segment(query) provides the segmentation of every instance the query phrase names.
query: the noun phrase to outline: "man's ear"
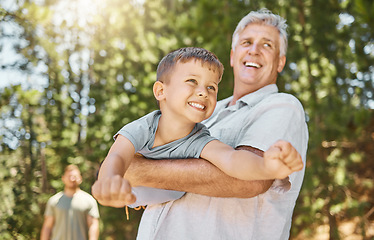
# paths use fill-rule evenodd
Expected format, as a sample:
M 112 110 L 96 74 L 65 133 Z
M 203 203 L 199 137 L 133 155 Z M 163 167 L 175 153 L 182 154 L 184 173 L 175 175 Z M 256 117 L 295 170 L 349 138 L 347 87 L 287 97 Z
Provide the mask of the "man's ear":
M 281 56 L 279 59 L 278 67 L 277 69 L 278 73 L 282 72 L 283 69 L 286 63 L 286 56 Z
M 162 82 L 158 81 L 156 81 L 153 86 L 153 93 L 156 99 L 157 100 L 159 101 L 164 99 L 165 98 L 164 93 L 164 84 Z
M 233 61 L 234 61 L 233 56 L 234 52 L 233 49 L 231 49 L 230 54 L 230 65 L 232 68 L 234 64 Z

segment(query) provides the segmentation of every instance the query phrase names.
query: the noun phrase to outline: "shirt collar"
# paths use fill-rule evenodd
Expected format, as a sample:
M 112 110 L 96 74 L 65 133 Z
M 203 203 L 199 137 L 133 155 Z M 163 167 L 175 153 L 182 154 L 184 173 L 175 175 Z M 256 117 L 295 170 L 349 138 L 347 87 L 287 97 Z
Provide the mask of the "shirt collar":
M 276 93 L 278 92 L 278 88 L 276 84 L 269 84 L 271 85 L 267 85 L 252 93 L 250 93 L 238 99 L 235 105 L 227 107 L 231 100 L 232 100 L 233 96 L 227 98 L 221 101 L 217 104 L 217 108 L 219 106 L 224 108 L 233 109 L 238 109 L 246 105 L 252 106 L 256 104 L 270 94 Z
M 242 104 L 249 105 L 254 105 L 261 101 L 262 100 L 270 94 L 276 93 L 278 92 L 278 88 L 276 84 L 269 84 L 271 85 L 266 85 L 266 86 L 252 93 L 246 95 L 239 99 L 238 99 L 237 103 L 241 104 L 242 107 L 244 105 Z

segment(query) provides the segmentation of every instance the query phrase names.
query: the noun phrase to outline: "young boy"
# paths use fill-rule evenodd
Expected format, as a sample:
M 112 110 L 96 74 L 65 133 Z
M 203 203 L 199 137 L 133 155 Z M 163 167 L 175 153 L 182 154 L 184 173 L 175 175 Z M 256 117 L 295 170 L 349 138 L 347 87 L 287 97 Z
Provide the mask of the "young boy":
M 279 141 L 272 145 L 264 154 L 263 158 L 251 152 L 243 150 L 236 150 L 210 136 L 209 131 L 201 122 L 211 116 L 216 106 L 218 86 L 223 73 L 223 65 L 213 53 L 201 48 L 188 47 L 179 49 L 170 53 L 161 60 L 157 69 L 157 79 L 153 87 L 153 93 L 159 104 L 160 109 L 124 126 L 115 136 L 115 141 L 111 148 L 100 169 L 98 179 L 92 187 L 92 193 L 99 203 L 106 206 L 121 207 L 127 205 L 136 206 L 149 204 L 160 203 L 180 198 L 185 193 L 174 191 L 136 187 L 132 189 L 129 182 L 123 177 L 134 156 L 137 152 L 150 159 L 185 158 L 203 158 L 209 161 L 230 176 L 245 180 L 283 179 L 293 172 L 301 170 L 303 165 L 300 155 L 288 142 Z M 141 201 L 135 202 L 137 196 Z

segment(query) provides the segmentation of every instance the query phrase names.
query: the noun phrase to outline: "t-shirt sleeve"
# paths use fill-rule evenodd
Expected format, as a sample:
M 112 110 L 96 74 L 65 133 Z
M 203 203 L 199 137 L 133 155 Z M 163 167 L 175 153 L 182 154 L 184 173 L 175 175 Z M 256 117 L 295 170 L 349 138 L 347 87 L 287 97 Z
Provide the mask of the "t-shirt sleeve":
M 191 158 L 191 157 L 195 158 L 199 158 L 204 147 L 211 141 L 216 140 L 216 138 L 211 136 L 209 131 L 207 127 L 204 125 L 200 123 L 199 122 L 196 126 L 196 132 L 191 137 L 187 139 L 185 145 L 188 147 L 185 147 L 185 153 L 181 156 L 185 156 Z
M 91 209 L 90 207 L 88 214 L 93 217 L 95 218 L 99 218 L 100 216 L 97 202 L 96 201 L 93 197 L 90 196 L 91 205 Z
M 271 98 L 256 114 L 255 122 L 250 123 L 250 127 L 245 128 L 238 145 L 245 145 L 254 147 L 259 149 L 265 151 L 273 144 L 280 139 L 290 142 L 301 155 L 305 166 L 306 152 L 306 148 L 308 137 L 308 133 L 305 118 L 304 110 L 298 100 L 292 96 L 288 95 L 283 95 L 282 99 L 278 97 L 277 101 L 271 101 Z M 296 176 L 298 175 L 298 172 L 293 172 L 288 178 L 281 180 L 275 180 L 271 189 L 280 193 L 286 192 L 291 188 L 291 184 Z
M 125 137 L 130 140 L 130 142 L 134 145 L 135 151 L 136 152 L 137 152 L 144 147 L 147 142 L 148 142 L 151 135 L 151 129 L 150 122 L 148 121 L 153 121 L 153 119 L 155 112 L 152 112 L 134 121 L 129 123 L 124 126 L 114 135 L 114 139 L 116 139 L 119 134 Z
M 52 204 L 52 198 L 51 198 L 47 201 L 46 208 L 44 214 L 44 216 L 54 216 L 54 214 Z

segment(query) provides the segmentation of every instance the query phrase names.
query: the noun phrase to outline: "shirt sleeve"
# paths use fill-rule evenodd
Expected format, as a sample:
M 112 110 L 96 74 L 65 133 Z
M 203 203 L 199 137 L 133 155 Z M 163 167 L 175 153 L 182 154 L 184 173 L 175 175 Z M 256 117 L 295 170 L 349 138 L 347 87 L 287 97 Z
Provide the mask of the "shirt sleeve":
M 97 202 L 96 201 L 93 197 L 90 196 L 91 202 L 91 207 L 88 213 L 91 216 L 95 218 L 99 218 L 100 216 Z
M 50 198 L 47 203 L 46 206 L 45 213 L 44 211 L 44 216 L 54 216 L 53 208 L 51 203 L 52 199 Z
M 169 190 L 155 188 L 145 187 L 143 186 L 133 187 L 132 190 L 133 194 L 137 197 L 136 202 L 130 205 L 129 206 L 129 207 L 134 208 L 140 206 L 159 204 L 167 202 L 181 198 L 185 193 L 186 192 L 184 192 Z
M 248 145 L 259 149 L 265 151 L 273 144 L 280 139 L 290 142 L 301 155 L 305 166 L 307 144 L 308 138 L 308 133 L 306 124 L 304 111 L 299 101 L 291 95 L 285 94 L 281 94 L 281 97 L 277 96 L 277 100 L 271 98 L 266 100 L 261 108 L 255 113 L 257 117 L 249 125 L 243 133 L 239 145 Z M 288 178 L 281 180 L 275 180 L 271 188 L 273 190 L 279 193 L 283 193 L 289 191 L 293 182 L 299 171 L 291 174 Z
M 154 125 L 153 121 L 154 121 L 156 116 L 160 114 L 159 111 L 154 111 L 134 121 L 129 123 L 124 126 L 114 135 L 114 139 L 116 139 L 119 134 L 125 137 L 130 140 L 130 142 L 134 145 L 135 151 L 136 152 L 137 152 L 145 146 L 149 141 L 154 132 L 155 129 L 153 129 Z

